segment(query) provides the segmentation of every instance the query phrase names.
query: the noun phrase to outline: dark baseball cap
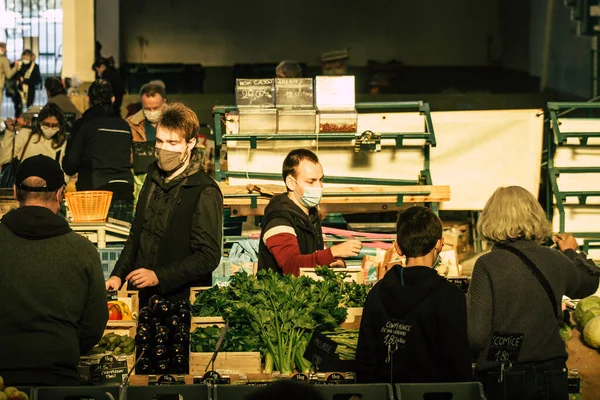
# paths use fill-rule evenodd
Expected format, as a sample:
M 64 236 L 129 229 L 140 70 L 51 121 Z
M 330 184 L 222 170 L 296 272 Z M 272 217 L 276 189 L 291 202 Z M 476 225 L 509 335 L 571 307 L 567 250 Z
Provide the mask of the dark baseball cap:
M 41 154 L 26 159 L 20 164 L 17 170 L 15 184 L 19 189 L 34 192 L 53 192 L 65 185 L 64 173 L 61 168 L 58 162 L 47 156 Z M 23 181 L 31 177 L 38 177 L 42 179 L 46 182 L 46 185 L 42 187 L 31 187 L 23 184 Z

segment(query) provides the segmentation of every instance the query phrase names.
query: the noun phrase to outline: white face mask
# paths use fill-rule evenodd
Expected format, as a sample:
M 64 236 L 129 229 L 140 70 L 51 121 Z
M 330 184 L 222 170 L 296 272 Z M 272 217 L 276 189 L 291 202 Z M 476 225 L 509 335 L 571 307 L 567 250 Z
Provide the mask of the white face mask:
M 59 132 L 60 128 L 58 127 L 47 127 L 43 125 L 41 125 L 41 130 L 44 136 L 48 139 L 50 139 Z
M 160 119 L 161 118 L 163 113 L 162 110 L 148 111 L 144 110 L 143 112 L 145 117 L 149 122 L 153 123 L 157 123 Z
M 31 63 L 31 60 L 27 59 L 23 59 L 22 62 L 24 65 L 27 65 Z
M 296 183 L 304 189 L 304 195 L 298 197 L 303 205 L 308 208 L 316 207 L 320 202 L 322 198 L 323 192 L 323 187 L 306 187 L 299 184 L 296 179 Z M 297 197 L 299 195 L 294 191 Z

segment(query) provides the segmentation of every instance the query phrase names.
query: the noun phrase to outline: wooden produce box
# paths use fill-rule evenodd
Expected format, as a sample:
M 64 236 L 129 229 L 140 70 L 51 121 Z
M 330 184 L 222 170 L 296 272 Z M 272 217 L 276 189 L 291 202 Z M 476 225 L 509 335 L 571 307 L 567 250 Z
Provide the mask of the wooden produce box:
M 258 374 L 262 372 L 261 363 L 261 356 L 260 352 L 220 352 L 217 357 L 214 364 L 214 369 L 221 374 L 233 374 L 237 373 L 254 374 Z M 212 357 L 213 353 L 203 353 L 191 352 L 189 357 L 190 363 L 189 372 L 193 375 L 203 375 Z
M 139 295 L 137 291 L 123 290 L 118 292 L 118 296 L 117 300 L 126 304 L 131 314 L 132 319 L 128 320 L 127 319 L 119 320 L 109 320 L 107 325 L 114 326 L 133 327 L 137 326 L 137 317 L 140 309 L 139 302 Z M 109 303 L 113 300 L 109 300 L 108 303 Z M 135 331 L 134 334 L 135 337 Z
M 364 272 L 362 268 L 332 268 L 333 272 L 341 273 L 345 273 L 351 275 L 345 279 L 350 282 L 364 283 Z M 301 268 L 299 276 L 307 276 L 315 280 L 322 280 L 322 278 L 316 275 L 314 268 Z
M 189 297 L 190 304 L 192 304 L 193 305 L 199 292 L 203 290 L 207 290 L 213 288 L 211 287 L 194 287 L 190 288 L 190 299 Z

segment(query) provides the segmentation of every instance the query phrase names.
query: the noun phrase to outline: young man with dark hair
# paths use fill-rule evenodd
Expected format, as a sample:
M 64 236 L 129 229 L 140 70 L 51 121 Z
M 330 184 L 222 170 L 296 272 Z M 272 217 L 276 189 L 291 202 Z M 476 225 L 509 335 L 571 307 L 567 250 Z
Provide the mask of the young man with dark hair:
M 71 101 L 69 97 L 67 96 L 67 92 L 60 78 L 58 77 L 49 77 L 45 79 L 44 85 L 48 98 L 48 103 L 53 103 L 58 105 L 64 113 L 70 113 L 75 115 L 75 119 L 81 118 L 81 113 Z
M 424 207 L 411 207 L 400 214 L 397 224 L 397 239 L 395 246 L 397 253 L 406 257 L 406 266 L 394 265 L 369 293 L 363 312 L 356 355 L 357 380 L 362 383 L 414 383 L 470 381 L 472 376 L 470 351 L 467 335 L 466 306 L 465 296 L 460 289 L 437 274 L 436 269 L 440 252 L 443 246 L 442 227 L 440 220 L 432 211 Z
M 65 219 L 57 215 L 62 202 L 65 185 L 64 175 L 58 163 L 53 158 L 40 155 L 28 158 L 21 163 L 17 171 L 15 181 L 15 195 L 19 202 L 19 208 L 11 211 L 3 216 L 0 225 L 0 341 L 0 374 L 9 386 L 74 386 L 80 384 L 77 368 L 80 355 L 88 352 L 102 337 L 108 318 L 105 287 L 101 264 L 96 248 L 90 241 L 73 231 Z
M 67 143 L 66 151 L 62 163 L 65 173 L 71 176 L 78 173 L 76 187 L 78 191 L 101 190 L 107 190 L 113 192 L 112 202 L 109 212 L 109 217 L 129 222 L 133 219 L 133 178 L 131 170 L 131 131 L 126 121 L 115 115 L 112 109 L 112 103 L 114 99 L 110 83 L 104 80 L 98 80 L 93 82 L 88 90 L 88 100 L 90 107 L 74 125 L 71 138 Z
M 282 175 L 288 192 L 273 197 L 266 208 L 259 248 L 258 269 L 270 269 L 281 273 L 299 275 L 300 268 L 312 268 L 325 265 L 344 267 L 343 258 L 359 255 L 362 245 L 360 241 L 352 240 L 325 249 L 322 234 L 321 223 L 317 208 L 321 200 L 323 188 L 323 169 L 316 154 L 307 149 L 297 149 L 289 153 L 283 162 Z
M 138 112 L 126 119 L 132 131 L 133 147 L 133 168 L 135 189 L 134 187 L 135 198 L 137 199 L 146 176 L 146 171 L 149 165 L 154 161 L 154 157 L 148 155 L 148 149 L 151 149 L 156 144 L 156 127 L 167 104 L 167 98 L 165 84 L 159 80 L 155 80 L 143 85 L 140 91 L 140 96 L 142 109 Z
M 179 103 L 175 103 L 166 107 L 157 125 L 156 148 L 156 160 L 148 169 L 148 174 L 141 191 L 130 235 L 106 285 L 107 289 L 120 289 L 124 282 L 128 280 L 130 288 L 139 290 L 141 304 L 147 304 L 151 295 L 158 294 L 170 301 L 189 300 L 190 287 L 207 286 L 212 285 L 212 272 L 220 263 L 222 240 L 223 200 L 218 184 L 202 170 L 201 158 L 195 147 L 199 128 L 198 118 L 192 110 Z

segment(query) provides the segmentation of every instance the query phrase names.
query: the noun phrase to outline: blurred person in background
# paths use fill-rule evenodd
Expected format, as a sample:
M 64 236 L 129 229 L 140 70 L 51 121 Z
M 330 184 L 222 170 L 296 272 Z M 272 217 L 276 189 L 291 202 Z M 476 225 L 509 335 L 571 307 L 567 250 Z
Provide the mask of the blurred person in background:
M 67 92 L 63 84 L 61 79 L 58 77 L 49 77 L 45 79 L 44 85 L 48 99 L 48 103 L 53 103 L 59 106 L 61 110 L 65 113 L 71 113 L 75 115 L 75 119 L 81 118 L 81 113 L 73 103 L 67 95 Z
M 78 172 L 76 187 L 78 191 L 105 190 L 113 192 L 112 200 L 108 216 L 124 221 L 131 222 L 133 218 L 133 178 L 131 170 L 131 146 L 132 140 L 130 128 L 126 121 L 114 114 L 112 103 L 114 99 L 110 83 L 104 80 L 96 80 L 88 90 L 88 96 L 89 108 L 75 124 L 62 164 L 65 171 L 70 177 Z
M 286 60 L 279 63 L 276 68 L 276 78 L 302 78 L 302 69 L 300 65 L 295 61 L 290 60 Z
M 35 98 L 36 86 L 41 84 L 42 80 L 39 67 L 35 62 L 35 57 L 31 50 L 26 49 L 22 52 L 21 61 L 15 63 L 16 71 L 13 79 L 14 79 L 16 86 L 16 90 L 12 92 L 12 98 L 15 109 L 15 118 L 20 117 L 23 112 L 23 107 L 29 108 L 33 105 Z
M 94 67 L 98 77 L 109 82 L 112 88 L 113 95 L 115 99 L 112 106 L 115 114 L 121 117 L 121 109 L 124 93 L 125 92 L 123 79 L 109 58 L 100 58 L 95 62 Z
M 142 110 L 131 116 L 126 121 L 130 126 L 133 138 L 133 159 L 134 181 L 134 197 L 137 199 L 146 176 L 146 171 L 149 165 L 155 161 L 154 152 L 153 150 L 156 142 L 156 128 L 158 123 L 167 104 L 167 98 L 165 86 L 162 81 L 156 80 L 143 85 L 140 91 L 140 97 L 142 106 Z
M 3 96 L 4 89 L 6 81 L 12 78 L 16 72 L 20 64 L 20 61 L 16 62 L 12 68 L 6 54 L 6 43 L 0 41 L 0 105 L 2 104 Z
M 60 163 L 65 155 L 67 136 L 65 130 L 65 122 L 64 115 L 60 108 L 55 104 L 47 104 L 40 112 L 38 116 L 32 124 L 28 126 L 20 126 L 19 123 L 9 118 L 5 121 L 6 127 L 5 133 L 0 148 L 0 161 L 3 166 L 12 162 L 15 157 L 20 162 L 30 157 L 42 154 L 47 156 Z

